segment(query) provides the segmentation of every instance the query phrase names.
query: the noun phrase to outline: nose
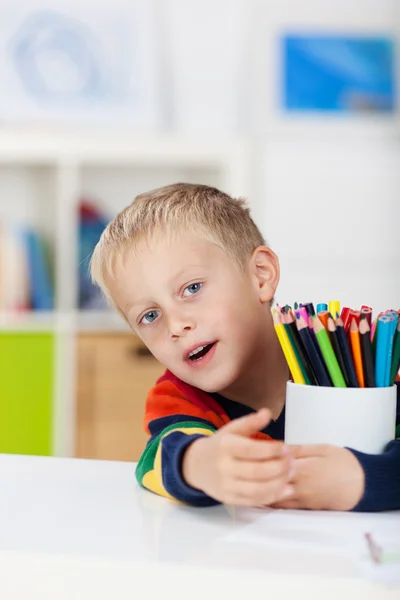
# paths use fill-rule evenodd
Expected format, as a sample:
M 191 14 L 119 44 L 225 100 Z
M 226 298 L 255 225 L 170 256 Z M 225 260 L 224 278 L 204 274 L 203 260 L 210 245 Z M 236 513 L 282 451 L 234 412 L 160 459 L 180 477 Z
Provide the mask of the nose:
M 176 340 L 188 334 L 189 332 L 194 330 L 196 326 L 193 318 L 187 315 L 180 314 L 178 315 L 170 315 L 168 320 L 168 324 L 169 334 L 172 340 Z

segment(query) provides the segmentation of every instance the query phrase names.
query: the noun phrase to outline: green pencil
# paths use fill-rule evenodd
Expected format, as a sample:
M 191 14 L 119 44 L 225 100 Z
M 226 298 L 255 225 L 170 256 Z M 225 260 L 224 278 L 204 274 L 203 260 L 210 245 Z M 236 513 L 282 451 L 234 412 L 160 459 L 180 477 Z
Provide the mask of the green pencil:
M 399 318 L 397 325 L 395 336 L 393 344 L 392 357 L 391 369 L 390 374 L 390 385 L 393 385 L 398 371 L 400 366 L 400 320 Z
M 308 375 L 307 370 L 307 365 L 305 364 L 304 357 L 301 350 L 299 347 L 298 341 L 295 337 L 290 325 L 286 321 L 286 319 L 282 319 L 283 323 L 294 352 L 301 371 L 305 380 L 306 385 L 311 385 L 311 381 Z
M 318 317 L 315 315 L 309 318 L 314 330 L 318 344 L 320 348 L 334 386 L 337 387 L 346 387 L 345 381 L 333 349 L 327 332 L 324 326 Z

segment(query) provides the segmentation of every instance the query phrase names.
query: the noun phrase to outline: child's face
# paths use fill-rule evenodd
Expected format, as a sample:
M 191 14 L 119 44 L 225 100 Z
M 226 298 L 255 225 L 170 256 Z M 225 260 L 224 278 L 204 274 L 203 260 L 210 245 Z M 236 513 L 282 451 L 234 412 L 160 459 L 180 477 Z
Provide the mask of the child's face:
M 249 260 L 249 266 L 241 271 L 226 254 L 213 243 L 189 235 L 177 241 L 154 240 L 149 247 L 144 244 L 139 248 L 138 256 L 130 255 L 117 266 L 115 279 L 108 283 L 114 300 L 126 316 L 130 324 L 156 358 L 180 379 L 208 392 L 222 391 L 236 382 L 255 358 L 265 322 L 265 311 L 269 310 L 268 301 L 262 297 L 260 282 Z

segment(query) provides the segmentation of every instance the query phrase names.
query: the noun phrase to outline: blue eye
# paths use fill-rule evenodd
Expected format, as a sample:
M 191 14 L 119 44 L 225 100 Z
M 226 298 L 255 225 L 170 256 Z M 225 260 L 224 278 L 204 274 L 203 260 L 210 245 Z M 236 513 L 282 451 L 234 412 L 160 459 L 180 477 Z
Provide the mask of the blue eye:
M 183 295 L 187 297 L 188 296 L 193 295 L 199 292 L 202 287 L 203 287 L 203 283 L 197 283 L 199 282 L 191 284 L 190 285 L 186 287 L 183 293 Z
M 158 311 L 149 311 L 144 315 L 140 321 L 140 323 L 145 324 L 149 324 L 155 321 L 158 316 Z

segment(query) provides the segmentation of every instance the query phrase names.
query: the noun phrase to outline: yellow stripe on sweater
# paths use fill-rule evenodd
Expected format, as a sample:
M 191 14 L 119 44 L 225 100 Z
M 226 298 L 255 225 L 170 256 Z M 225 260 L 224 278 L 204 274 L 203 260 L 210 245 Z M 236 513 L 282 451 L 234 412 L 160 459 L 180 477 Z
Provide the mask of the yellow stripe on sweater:
M 162 483 L 162 441 L 172 433 L 179 432 L 189 435 L 196 435 L 198 434 L 208 436 L 213 435 L 213 432 L 208 429 L 204 429 L 200 427 L 196 428 L 181 428 L 177 427 L 177 428 L 167 432 L 161 439 L 156 453 L 153 470 L 149 471 L 143 476 L 142 485 L 151 491 L 155 493 L 173 500 L 177 500 L 167 492 Z

